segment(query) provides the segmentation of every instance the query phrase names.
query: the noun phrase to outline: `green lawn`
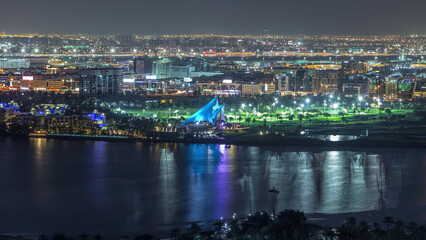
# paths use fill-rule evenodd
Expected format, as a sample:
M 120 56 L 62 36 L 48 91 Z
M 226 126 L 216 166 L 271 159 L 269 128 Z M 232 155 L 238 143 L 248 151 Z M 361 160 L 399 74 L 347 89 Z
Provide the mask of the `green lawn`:
M 376 109 L 372 109 L 368 112 L 363 112 L 354 114 L 350 110 L 343 116 L 347 121 L 343 122 L 338 110 L 331 110 L 325 111 L 331 115 L 326 117 L 319 113 L 310 113 L 314 115 L 309 122 L 306 118 L 301 121 L 297 118 L 298 114 L 307 114 L 307 112 L 300 112 L 294 113 L 295 117 L 291 120 L 287 119 L 291 112 L 284 112 L 284 117 L 281 121 L 276 115 L 283 116 L 281 110 L 271 111 L 270 116 L 269 113 L 263 113 L 264 117 L 260 118 L 256 117 L 255 124 L 253 121 L 254 113 L 238 112 L 226 112 L 228 121 L 232 123 L 240 123 L 255 129 L 261 128 L 265 126 L 273 126 L 275 131 L 289 132 L 293 132 L 299 129 L 301 124 L 303 129 L 312 129 L 317 132 L 321 133 L 340 134 L 349 134 L 360 135 L 365 134 L 367 128 L 370 134 L 421 134 L 426 133 L 426 127 L 421 121 L 420 117 L 413 116 L 412 110 L 402 109 L 393 109 L 390 115 L 383 111 Z M 154 109 L 145 111 L 141 109 L 125 109 L 126 113 L 148 117 L 156 114 L 160 120 L 166 120 L 169 113 L 168 109 Z M 170 110 L 170 118 L 176 118 L 180 119 L 182 117 L 186 119 L 199 109 L 194 108 L 189 110 L 184 110 L 190 114 L 174 113 L 175 109 Z M 402 115 L 406 117 L 402 119 L 387 120 L 391 117 L 396 115 Z M 358 120 L 359 116 L 370 119 L 368 120 Z M 246 118 L 251 118 L 250 123 L 246 122 Z M 323 109 L 318 109 L 321 113 Z M 241 116 L 241 122 L 239 119 Z M 266 124 L 264 121 L 266 118 Z M 235 133 L 229 134 L 234 135 Z

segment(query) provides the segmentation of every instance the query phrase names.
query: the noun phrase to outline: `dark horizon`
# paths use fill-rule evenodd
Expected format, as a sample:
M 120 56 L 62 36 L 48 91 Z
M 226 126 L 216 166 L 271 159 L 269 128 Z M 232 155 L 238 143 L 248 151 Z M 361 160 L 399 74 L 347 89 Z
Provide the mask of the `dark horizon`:
M 293 34 L 322 35 L 391 35 L 426 34 L 425 22 L 426 16 L 422 11 L 426 8 L 426 1 L 420 0 L 407 0 L 403 2 L 394 0 L 386 1 L 381 0 L 371 1 L 366 0 L 342 2 L 335 0 L 330 0 L 326 3 L 313 0 L 289 2 L 274 0 L 256 1 L 252 0 L 212 1 L 186 0 L 179 1 L 161 0 L 145 0 L 141 1 L 127 0 L 120 1 L 106 0 L 102 2 L 76 0 L 71 3 L 61 4 L 52 0 L 30 1 L 26 0 L 8 1 L 8 11 L 4 11 L 0 17 L 0 32 L 16 34 L 22 33 L 57 34 L 86 34 L 101 35 L 124 34 L 150 35 L 211 34 L 236 35 L 289 35 Z

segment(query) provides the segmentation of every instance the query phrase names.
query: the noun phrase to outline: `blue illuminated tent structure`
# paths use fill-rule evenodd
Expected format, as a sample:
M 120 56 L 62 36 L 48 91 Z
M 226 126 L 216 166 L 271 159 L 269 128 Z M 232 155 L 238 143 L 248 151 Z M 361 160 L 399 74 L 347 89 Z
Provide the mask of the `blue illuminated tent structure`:
M 224 108 L 225 104 L 224 104 L 220 106 L 218 101 L 218 97 L 216 97 L 213 99 L 203 107 L 185 121 L 180 125 L 183 125 L 191 123 L 208 122 L 212 125 L 215 125 L 217 119 L 220 113 L 220 120 L 222 121 L 226 121 L 224 114 Z
M 227 122 L 226 121 L 224 114 L 224 108 L 225 104 L 221 105 L 222 106 L 217 105 L 217 106 L 213 111 L 213 118 L 214 124 L 215 124 L 218 118 L 218 116 L 220 116 L 219 121 L 223 121 Z

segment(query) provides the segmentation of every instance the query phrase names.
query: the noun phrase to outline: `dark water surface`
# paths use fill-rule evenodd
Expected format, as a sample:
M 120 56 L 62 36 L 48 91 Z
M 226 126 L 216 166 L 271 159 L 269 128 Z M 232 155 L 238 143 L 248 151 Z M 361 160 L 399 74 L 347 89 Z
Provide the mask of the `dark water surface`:
M 77 141 L 34 139 L 27 140 L 6 138 L 0 140 L 0 233 L 21 233 L 32 234 L 60 232 L 72 235 L 84 232 L 112 237 L 148 232 L 152 233 L 165 232 L 177 226 L 181 227 L 194 221 L 205 221 L 231 217 L 235 212 L 239 217 L 262 209 L 272 212 L 272 197 L 267 193 L 273 186 L 279 191 L 277 209 L 289 208 L 302 210 L 308 213 L 343 213 L 376 210 L 397 209 L 396 213 L 407 214 L 419 222 L 426 222 L 426 150 L 413 148 L 361 148 L 331 151 L 325 148 L 293 147 L 264 147 L 232 146 L 228 149 L 224 145 L 122 143 L 95 141 Z

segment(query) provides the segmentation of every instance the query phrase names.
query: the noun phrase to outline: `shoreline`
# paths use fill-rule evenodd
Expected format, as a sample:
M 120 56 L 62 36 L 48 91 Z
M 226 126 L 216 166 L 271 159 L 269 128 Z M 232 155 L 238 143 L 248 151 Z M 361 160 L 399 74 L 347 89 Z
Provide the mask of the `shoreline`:
M 29 135 L 25 138 L 43 138 L 50 139 L 73 140 L 107 141 L 116 142 L 133 142 L 156 143 L 173 143 L 196 144 L 219 144 L 249 146 L 295 146 L 318 147 L 330 147 L 334 148 L 357 147 L 410 147 L 415 148 L 426 147 L 426 139 L 419 137 L 415 138 L 403 137 L 387 138 L 385 141 L 383 138 L 367 137 L 360 137 L 359 139 L 342 141 L 330 141 L 304 137 L 283 137 L 279 139 L 272 137 L 265 136 L 251 140 L 245 139 L 182 139 L 172 138 L 150 139 L 146 139 L 124 136 L 106 136 L 84 135 L 66 135 L 60 134 L 56 135 L 52 134 L 47 135 L 36 134 L 38 135 Z
M 419 224 L 425 224 L 426 220 L 419 219 L 419 214 L 413 214 L 413 209 L 408 209 L 408 212 L 404 213 L 398 211 L 398 208 L 387 208 L 385 209 L 374 209 L 370 210 L 349 212 L 331 213 L 326 213 L 316 212 L 308 213 L 304 212 L 307 222 L 311 224 L 318 225 L 324 228 L 331 227 L 340 227 L 348 218 L 353 217 L 359 222 L 364 221 L 371 224 L 375 222 L 381 223 L 384 217 L 389 216 L 393 217 L 396 220 L 402 220 L 407 223 L 412 222 Z M 190 228 L 192 223 L 198 224 L 204 232 L 213 231 L 215 228 L 214 223 L 219 221 L 230 222 L 234 219 L 231 217 L 220 219 L 203 219 L 187 222 L 178 222 L 163 226 L 153 226 L 153 230 L 151 232 L 131 233 L 119 232 L 113 235 L 122 236 L 128 236 L 144 234 L 150 234 L 154 236 L 158 239 L 169 239 L 170 234 L 170 230 L 175 229 L 186 231 Z M 12 233 L 2 232 L 0 235 L 0 239 L 15 240 L 29 240 L 38 238 L 40 235 L 45 234 L 52 235 L 56 232 L 28 233 Z M 100 234 L 105 239 L 118 239 L 113 236 L 106 233 L 102 233 L 93 231 L 88 233 L 93 235 L 96 234 Z M 250 215 L 243 215 L 236 218 L 236 220 L 243 221 Z M 60 233 L 72 236 L 78 234 L 62 232 Z M 170 228 L 169 230 L 159 229 L 160 228 Z M 298 209 L 289 209 L 293 211 Z M 258 210 L 259 213 L 264 210 Z

